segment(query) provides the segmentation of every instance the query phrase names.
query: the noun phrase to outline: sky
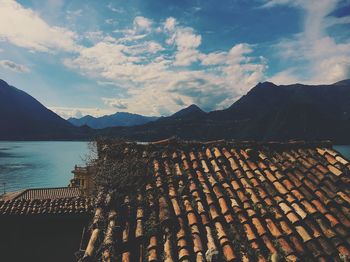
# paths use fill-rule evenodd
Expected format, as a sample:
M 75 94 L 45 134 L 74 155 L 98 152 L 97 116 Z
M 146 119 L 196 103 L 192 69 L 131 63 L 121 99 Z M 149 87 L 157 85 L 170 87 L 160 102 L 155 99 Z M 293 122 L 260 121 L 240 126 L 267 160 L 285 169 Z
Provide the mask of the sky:
M 259 82 L 270 81 L 279 84 L 303 83 L 308 84 L 330 84 L 350 77 L 350 0 L 118 0 L 114 1 L 70 0 L 0 0 L 0 78 L 12 85 L 27 92 L 49 108 L 65 118 L 89 115 L 98 116 L 120 112 L 129 112 L 152 116 L 169 115 L 191 104 L 196 104 L 206 111 L 226 108 L 246 93 Z

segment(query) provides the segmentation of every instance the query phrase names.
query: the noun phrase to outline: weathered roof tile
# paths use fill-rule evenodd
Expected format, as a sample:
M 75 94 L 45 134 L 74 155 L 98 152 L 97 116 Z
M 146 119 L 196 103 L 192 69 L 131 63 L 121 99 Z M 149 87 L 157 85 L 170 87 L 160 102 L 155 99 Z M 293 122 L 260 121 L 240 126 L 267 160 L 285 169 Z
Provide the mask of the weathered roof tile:
M 339 254 L 349 255 L 350 239 L 349 228 L 350 224 L 349 209 L 350 201 L 349 184 L 343 182 L 349 179 L 349 162 L 333 150 L 322 145 L 303 143 L 252 145 L 221 143 L 194 144 L 190 147 L 179 144 L 174 147 L 158 147 L 156 156 L 153 163 L 154 175 L 147 188 L 146 204 L 132 208 L 127 216 L 131 222 L 120 225 L 126 241 L 132 241 L 132 233 L 136 238 L 143 239 L 146 261 L 207 261 L 214 257 L 218 257 L 219 261 L 267 261 L 272 254 L 283 254 L 284 258 L 294 261 L 307 259 L 311 261 L 328 261 Z M 50 208 L 57 208 L 50 201 L 42 208 L 39 202 L 17 204 L 16 209 L 6 202 L 0 202 L 0 213 L 22 212 L 29 209 L 38 212 L 50 212 Z M 134 259 L 141 260 L 142 241 L 133 243 L 135 247 L 131 248 L 125 247 L 121 255 L 126 262 Z M 87 255 L 101 258 L 105 253 L 95 240 L 93 252 Z M 96 227 L 98 234 L 92 229 L 88 238 L 92 240 L 109 229 Z M 161 226 L 151 234 L 145 233 L 150 230 L 147 226 L 157 225 L 158 219 Z M 159 190 L 159 196 L 150 196 L 153 186 Z M 100 213 L 101 217 L 113 211 Z

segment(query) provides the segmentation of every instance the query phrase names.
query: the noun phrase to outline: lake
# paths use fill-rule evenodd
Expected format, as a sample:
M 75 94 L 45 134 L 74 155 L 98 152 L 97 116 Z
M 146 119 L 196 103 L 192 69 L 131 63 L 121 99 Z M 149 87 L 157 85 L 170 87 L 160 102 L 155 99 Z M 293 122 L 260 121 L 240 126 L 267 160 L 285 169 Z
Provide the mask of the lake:
M 55 142 L 49 141 L 41 142 L 10 142 L 0 141 L 0 194 L 2 194 L 4 187 L 3 183 L 6 182 L 6 192 L 21 190 L 27 188 L 50 187 L 56 187 L 67 186 L 73 176 L 72 171 L 75 165 L 84 165 L 86 157 L 88 156 L 90 151 L 88 142 Z
M 334 149 L 338 151 L 340 153 L 345 157 L 348 159 L 350 159 L 350 145 L 337 145 L 339 146 L 334 146 Z
M 50 187 L 56 187 L 67 186 L 73 176 L 72 171 L 75 165 L 84 165 L 86 157 L 90 154 L 89 142 L 4 142 L 0 141 L 0 194 L 3 194 L 3 183 L 6 182 L 6 192 L 21 190 L 27 188 Z M 333 147 L 337 150 L 350 160 L 350 146 L 347 145 Z

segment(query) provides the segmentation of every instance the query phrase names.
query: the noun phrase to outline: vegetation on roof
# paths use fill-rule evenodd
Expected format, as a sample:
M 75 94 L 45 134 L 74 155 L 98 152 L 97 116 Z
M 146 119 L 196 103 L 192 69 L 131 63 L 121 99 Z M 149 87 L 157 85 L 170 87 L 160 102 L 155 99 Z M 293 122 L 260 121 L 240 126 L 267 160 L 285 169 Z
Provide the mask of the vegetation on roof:
M 350 253 L 349 233 L 350 223 L 350 191 L 349 162 L 327 144 L 290 143 L 284 144 L 246 145 L 240 146 L 222 141 L 215 143 L 179 143 L 175 141 L 168 143 L 141 145 L 134 143 L 110 141 L 100 147 L 99 158 L 107 167 L 101 166 L 100 175 L 106 176 L 99 185 L 104 189 L 99 191 L 97 206 L 89 233 L 85 236 L 87 244 L 80 257 L 82 260 L 105 261 L 120 259 L 124 261 L 180 261 L 240 261 L 246 259 L 253 261 L 268 261 L 278 258 L 282 260 L 310 259 L 310 261 L 335 259 Z M 132 177 L 129 181 L 123 174 L 128 174 Z M 132 172 L 139 167 L 143 172 Z M 124 183 L 129 190 L 122 189 Z M 133 188 L 131 181 L 137 181 Z M 139 180 L 143 173 L 144 181 Z

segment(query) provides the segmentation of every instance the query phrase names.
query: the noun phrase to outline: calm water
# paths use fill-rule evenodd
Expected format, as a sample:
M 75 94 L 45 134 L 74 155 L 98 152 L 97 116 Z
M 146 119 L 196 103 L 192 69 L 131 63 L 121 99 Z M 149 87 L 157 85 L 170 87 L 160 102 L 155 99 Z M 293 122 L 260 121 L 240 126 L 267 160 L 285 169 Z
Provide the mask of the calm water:
M 6 192 L 14 191 L 26 188 L 51 187 L 67 186 L 72 176 L 71 172 L 75 165 L 84 165 L 85 159 L 90 153 L 88 142 L 4 142 L 0 141 L 0 195 L 3 191 L 3 182 L 6 182 Z M 334 146 L 334 148 L 344 155 L 346 158 L 350 159 L 350 145 Z
M 341 153 L 342 155 L 348 159 L 350 159 L 350 145 L 341 145 L 337 146 L 334 146 L 334 149 Z
M 49 187 L 54 187 L 67 186 L 73 175 L 71 172 L 75 165 L 84 165 L 85 160 L 89 152 L 88 142 L 4 142 L 0 141 L 0 194 L 3 194 L 3 183 L 6 182 L 6 192 L 14 191 L 26 188 Z

